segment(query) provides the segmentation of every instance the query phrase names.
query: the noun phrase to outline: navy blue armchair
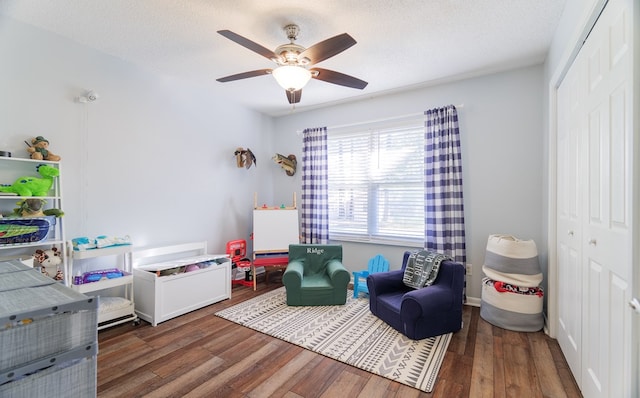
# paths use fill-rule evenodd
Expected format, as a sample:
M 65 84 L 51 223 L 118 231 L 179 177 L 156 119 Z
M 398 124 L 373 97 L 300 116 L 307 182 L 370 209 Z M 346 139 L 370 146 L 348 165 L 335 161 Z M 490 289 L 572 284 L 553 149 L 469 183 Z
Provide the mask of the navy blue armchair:
M 372 313 L 398 331 L 411 339 L 418 340 L 460 330 L 462 326 L 463 291 L 465 270 L 461 264 L 451 261 L 442 261 L 436 281 L 430 286 L 419 289 L 415 289 L 407 286 L 403 282 L 403 276 L 410 252 L 405 251 L 401 270 L 397 270 L 372 274 L 367 277 L 367 283 L 370 296 L 370 309 Z

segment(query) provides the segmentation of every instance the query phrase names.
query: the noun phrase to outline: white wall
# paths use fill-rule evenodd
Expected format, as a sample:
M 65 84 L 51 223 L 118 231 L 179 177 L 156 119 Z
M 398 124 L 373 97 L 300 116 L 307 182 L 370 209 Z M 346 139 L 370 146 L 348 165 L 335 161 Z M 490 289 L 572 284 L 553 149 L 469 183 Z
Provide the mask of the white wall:
M 237 169 L 233 153 L 236 147 L 248 147 L 255 151 L 258 161 L 265 162 L 270 155 L 271 118 L 227 102 L 223 97 L 216 95 L 216 85 L 181 81 L 142 70 L 129 63 L 82 46 L 61 37 L 3 17 L 0 24 L 0 149 L 12 151 L 15 157 L 27 157 L 24 141 L 41 134 L 50 141 L 50 150 L 62 157 L 64 206 L 67 237 L 106 235 L 119 236 L 130 235 L 137 247 L 201 240 L 208 240 L 211 252 L 223 252 L 225 241 L 242 238 L 249 239 L 253 191 L 269 197 L 272 191 L 269 170 L 265 167 Z M 94 89 L 101 96 L 95 103 L 81 104 L 74 101 L 85 89 Z
M 509 233 L 524 239 L 534 239 L 542 256 L 546 253 L 546 243 L 542 238 L 542 203 L 543 163 L 542 150 L 544 131 L 542 116 L 543 71 L 542 64 L 506 72 L 366 99 L 361 101 L 278 117 L 274 124 L 274 151 L 284 154 L 294 153 L 301 160 L 302 137 L 295 133 L 308 127 L 333 126 L 411 114 L 449 104 L 465 104 L 459 112 L 463 157 L 463 169 L 468 262 L 473 265 L 473 274 L 467 281 L 467 296 L 481 298 L 482 267 L 488 234 Z M 364 269 L 369 258 L 379 253 L 387 256 L 394 268 L 399 268 L 403 251 L 408 248 L 366 244 L 344 243 L 345 265 L 351 270 Z M 286 201 L 294 189 L 300 196 L 301 172 L 289 178 L 282 173 L 274 178 L 275 202 Z
M 331 126 L 410 114 L 449 104 L 465 104 L 459 112 L 462 136 L 468 259 L 475 271 L 468 284 L 468 296 L 480 297 L 481 268 L 487 236 L 492 233 L 508 233 L 535 240 L 541 253 L 547 252 L 542 237 L 542 105 L 543 69 L 539 66 L 368 98 L 361 101 L 289 115 L 273 119 L 230 103 L 216 95 L 216 84 L 192 83 L 154 74 L 123 61 L 10 19 L 0 19 L 0 121 L 0 148 L 26 158 L 24 140 L 42 134 L 51 141 L 51 150 L 62 156 L 67 237 L 130 234 L 137 247 L 206 239 L 213 251 L 222 251 L 227 240 L 250 237 L 253 194 L 257 191 L 259 203 L 289 204 L 294 191 L 300 204 L 300 172 L 290 178 L 270 159 L 276 152 L 286 155 L 293 153 L 301 160 L 301 137 L 295 133 L 307 127 Z M 371 256 L 381 252 L 398 268 L 403 247 L 345 244 L 345 263 L 351 270 L 362 269 Z M 257 155 L 259 167 L 248 170 L 236 168 L 233 152 L 237 146 L 250 147 Z M 73 100 L 86 89 L 95 89 L 101 96 L 95 103 L 79 104 Z

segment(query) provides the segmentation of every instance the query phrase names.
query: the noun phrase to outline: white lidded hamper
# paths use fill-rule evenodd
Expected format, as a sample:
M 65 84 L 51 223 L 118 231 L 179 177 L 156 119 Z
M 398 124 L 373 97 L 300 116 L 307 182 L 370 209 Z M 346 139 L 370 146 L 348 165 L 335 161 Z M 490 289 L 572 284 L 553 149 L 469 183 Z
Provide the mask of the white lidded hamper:
M 482 282 L 482 294 L 480 316 L 491 324 L 502 328 L 517 331 L 530 332 L 539 331 L 544 325 L 543 310 L 543 289 L 539 286 L 542 281 L 543 277 L 539 264 L 536 243 L 532 240 L 522 240 L 510 235 L 493 234 L 489 236 L 487 244 L 483 271 L 486 276 Z

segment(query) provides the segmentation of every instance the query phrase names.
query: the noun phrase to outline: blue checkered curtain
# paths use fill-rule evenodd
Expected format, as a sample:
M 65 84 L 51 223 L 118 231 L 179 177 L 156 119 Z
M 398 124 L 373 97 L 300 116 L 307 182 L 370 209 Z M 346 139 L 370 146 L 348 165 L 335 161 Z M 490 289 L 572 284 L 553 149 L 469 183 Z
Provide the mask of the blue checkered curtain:
M 302 190 L 302 198 L 301 229 L 302 243 L 311 244 L 328 244 L 329 236 L 328 187 L 328 172 L 327 127 L 309 128 L 303 131 Z
M 424 156 L 425 172 L 425 247 L 450 256 L 458 263 L 466 264 L 466 256 L 461 153 L 457 111 L 453 104 L 445 107 L 425 111 L 425 152 Z

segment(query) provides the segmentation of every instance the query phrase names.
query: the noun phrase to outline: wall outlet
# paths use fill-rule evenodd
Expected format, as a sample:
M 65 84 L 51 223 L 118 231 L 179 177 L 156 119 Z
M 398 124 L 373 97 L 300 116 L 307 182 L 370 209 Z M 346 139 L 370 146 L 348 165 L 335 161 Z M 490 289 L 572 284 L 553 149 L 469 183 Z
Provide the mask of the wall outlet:
M 472 264 L 466 264 L 466 274 L 467 276 L 471 276 L 472 274 Z

